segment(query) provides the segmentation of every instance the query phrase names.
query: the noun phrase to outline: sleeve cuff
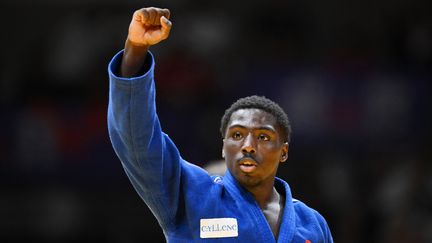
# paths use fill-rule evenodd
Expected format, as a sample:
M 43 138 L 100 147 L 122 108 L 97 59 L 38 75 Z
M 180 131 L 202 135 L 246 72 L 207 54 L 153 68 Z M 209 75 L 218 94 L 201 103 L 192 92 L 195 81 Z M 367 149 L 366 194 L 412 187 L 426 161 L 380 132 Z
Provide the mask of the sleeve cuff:
M 145 63 L 143 67 L 140 75 L 133 77 L 122 77 L 118 74 L 118 70 L 119 70 L 124 50 L 121 50 L 112 58 L 108 66 L 108 71 L 110 76 L 116 78 L 114 79 L 123 80 L 132 80 L 145 78 L 147 76 L 153 76 L 154 66 L 155 65 L 154 58 L 153 54 L 149 51 L 148 51 Z

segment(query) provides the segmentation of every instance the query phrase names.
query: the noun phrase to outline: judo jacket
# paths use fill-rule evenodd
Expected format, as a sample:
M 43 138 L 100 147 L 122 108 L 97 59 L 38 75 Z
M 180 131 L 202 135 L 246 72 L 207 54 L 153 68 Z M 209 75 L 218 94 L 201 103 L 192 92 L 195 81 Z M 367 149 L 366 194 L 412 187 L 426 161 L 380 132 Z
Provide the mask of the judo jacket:
M 211 176 L 203 169 L 184 160 L 173 142 L 162 130 L 156 111 L 155 98 L 154 65 L 154 58 L 150 52 L 147 55 L 147 66 L 144 74 L 138 77 L 123 78 L 116 75 L 124 51 L 121 51 L 114 56 L 109 65 L 108 70 L 110 82 L 109 87 L 108 127 L 111 143 L 123 167 L 135 190 L 147 205 L 157 219 L 164 233 L 167 242 L 222 242 L 269 243 L 276 242 L 271 229 L 259 206 L 250 193 L 244 189 L 228 171 L 224 176 Z M 276 178 L 275 187 L 286 199 L 277 242 L 312 243 L 326 243 L 333 242 L 329 228 L 325 220 L 318 212 L 299 201 L 292 198 L 290 189 L 288 184 L 280 178 Z

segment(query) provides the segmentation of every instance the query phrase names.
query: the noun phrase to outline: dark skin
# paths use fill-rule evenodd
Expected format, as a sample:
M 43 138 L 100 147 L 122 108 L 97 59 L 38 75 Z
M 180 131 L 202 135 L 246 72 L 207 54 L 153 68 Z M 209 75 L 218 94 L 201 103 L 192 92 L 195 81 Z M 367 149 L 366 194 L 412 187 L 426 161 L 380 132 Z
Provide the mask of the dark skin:
M 154 45 L 168 38 L 172 25 L 171 21 L 169 21 L 170 13 L 169 9 L 163 9 L 151 7 L 149 8 L 143 8 L 134 12 L 129 28 L 128 35 L 125 45 L 124 53 L 120 69 L 120 75 L 123 77 L 132 77 L 137 75 L 140 71 L 145 63 L 147 51 L 149 50 L 150 46 Z
M 273 116 L 261 110 L 253 109 L 242 109 L 233 113 L 230 119 L 224 141 L 223 152 L 229 171 L 243 187 L 250 192 L 258 203 L 271 228 L 276 239 L 278 235 L 284 203 L 284 199 L 274 187 L 274 181 L 279 163 L 287 160 L 288 146 L 281 137 L 282 131 Z M 119 73 L 121 77 L 133 77 L 139 75 L 145 63 L 148 50 L 152 46 L 168 38 L 172 25 L 171 21 L 169 21 L 170 13 L 169 9 L 163 9 L 150 7 L 140 9 L 134 12 L 130 25 L 120 68 Z M 245 155 L 249 156 L 245 160 Z
M 229 171 L 243 187 L 251 193 L 259 205 L 271 228 L 276 239 L 278 235 L 284 204 L 284 197 L 278 193 L 274 186 L 274 182 L 279 163 L 287 161 L 288 151 L 288 143 L 284 142 L 281 136 L 283 133 L 275 118 L 270 114 L 264 111 L 257 109 L 241 109 L 234 112 L 231 116 L 228 124 L 223 143 L 223 154 Z

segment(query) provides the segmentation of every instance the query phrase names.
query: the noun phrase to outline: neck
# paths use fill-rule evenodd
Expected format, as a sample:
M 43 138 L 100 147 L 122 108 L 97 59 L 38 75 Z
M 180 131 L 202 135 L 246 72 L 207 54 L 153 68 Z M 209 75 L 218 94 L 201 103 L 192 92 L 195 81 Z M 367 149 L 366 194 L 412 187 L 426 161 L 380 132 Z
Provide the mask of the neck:
M 247 188 L 247 189 L 252 195 L 257 202 L 261 209 L 265 209 L 268 205 L 274 202 L 279 202 L 280 198 L 280 196 L 272 184 L 272 185 L 264 187 Z

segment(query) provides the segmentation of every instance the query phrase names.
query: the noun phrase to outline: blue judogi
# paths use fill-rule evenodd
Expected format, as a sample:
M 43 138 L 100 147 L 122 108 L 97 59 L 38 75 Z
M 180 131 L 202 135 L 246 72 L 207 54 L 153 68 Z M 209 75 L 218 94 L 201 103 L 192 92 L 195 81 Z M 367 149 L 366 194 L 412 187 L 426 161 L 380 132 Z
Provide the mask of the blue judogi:
M 121 50 L 111 61 L 108 69 L 110 81 L 108 116 L 109 135 L 114 149 L 121 161 L 125 171 L 136 191 L 148 206 L 157 219 L 163 231 L 168 242 L 223 242 L 270 243 L 275 241 L 272 231 L 259 206 L 250 193 L 240 186 L 228 170 L 224 177 L 210 176 L 205 170 L 182 159 L 177 148 L 168 135 L 162 132 L 158 117 L 156 113 L 155 96 L 154 69 L 155 64 L 153 56 L 148 52 L 147 59 L 149 65 L 142 76 L 130 78 L 123 78 L 116 75 L 123 54 Z M 316 211 L 310 208 L 303 203 L 292 198 L 289 185 L 284 181 L 276 177 L 275 187 L 286 199 L 281 225 L 277 242 L 315 243 L 322 242 L 333 242 L 331 234 L 325 219 Z

